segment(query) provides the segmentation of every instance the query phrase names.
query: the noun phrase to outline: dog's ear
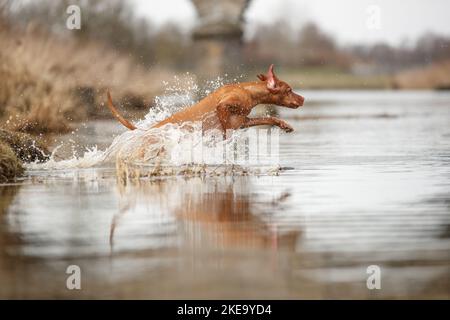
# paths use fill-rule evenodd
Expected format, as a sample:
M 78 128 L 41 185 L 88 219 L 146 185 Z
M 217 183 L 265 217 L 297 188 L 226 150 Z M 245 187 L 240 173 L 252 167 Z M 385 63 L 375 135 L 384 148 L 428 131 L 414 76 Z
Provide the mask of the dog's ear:
M 279 91 L 279 87 L 278 89 L 277 86 L 278 79 L 275 75 L 273 71 L 274 64 L 271 64 L 268 71 L 267 76 L 267 87 L 269 90 L 270 91 L 274 93 Z
M 267 79 L 268 78 L 264 75 L 262 74 L 258 74 L 260 75 L 257 75 L 257 78 L 262 81 L 266 81 Z

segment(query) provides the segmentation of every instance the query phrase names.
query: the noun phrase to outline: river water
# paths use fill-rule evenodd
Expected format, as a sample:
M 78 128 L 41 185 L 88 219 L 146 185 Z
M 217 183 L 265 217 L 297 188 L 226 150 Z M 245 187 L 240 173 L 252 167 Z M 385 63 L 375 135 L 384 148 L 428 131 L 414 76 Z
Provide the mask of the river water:
M 283 171 L 278 175 L 210 177 L 180 177 L 149 178 L 129 183 L 118 182 L 114 165 L 83 169 L 32 171 L 18 183 L 0 186 L 0 298 L 339 298 L 375 299 L 380 298 L 450 298 L 450 93 L 443 92 L 338 91 L 303 91 L 307 104 L 300 110 L 280 110 L 280 116 L 292 124 L 296 132 L 280 135 L 280 155 Z M 112 121 L 92 121 L 62 139 L 78 146 L 95 145 L 105 149 L 124 129 Z M 71 265 L 79 266 L 81 271 L 81 290 L 68 290 L 66 269 Z M 368 269 L 380 271 L 380 289 L 368 289 Z

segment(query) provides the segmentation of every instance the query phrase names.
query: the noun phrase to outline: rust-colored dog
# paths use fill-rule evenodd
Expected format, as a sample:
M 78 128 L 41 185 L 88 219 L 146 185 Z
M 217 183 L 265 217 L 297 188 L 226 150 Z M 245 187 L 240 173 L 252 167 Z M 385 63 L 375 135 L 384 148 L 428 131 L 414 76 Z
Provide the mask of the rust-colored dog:
M 157 128 L 169 123 L 180 124 L 184 122 L 190 122 L 201 121 L 203 130 L 218 129 L 222 130 L 225 136 L 227 130 L 231 129 L 233 130 L 261 125 L 273 125 L 279 127 L 287 132 L 293 131 L 293 128 L 283 120 L 273 117 L 269 117 L 249 118 L 248 116 L 253 108 L 259 104 L 273 104 L 290 108 L 297 108 L 303 105 L 304 101 L 303 97 L 294 93 L 292 89 L 287 83 L 280 80 L 276 77 L 273 71 L 273 65 L 271 65 L 266 75 L 257 75 L 260 81 L 239 83 L 225 85 L 209 95 L 194 105 L 186 108 L 174 114 L 168 118 L 154 125 L 153 128 Z M 137 129 L 134 125 L 120 115 L 114 105 L 108 91 L 108 106 L 116 118 L 125 126 L 131 130 Z

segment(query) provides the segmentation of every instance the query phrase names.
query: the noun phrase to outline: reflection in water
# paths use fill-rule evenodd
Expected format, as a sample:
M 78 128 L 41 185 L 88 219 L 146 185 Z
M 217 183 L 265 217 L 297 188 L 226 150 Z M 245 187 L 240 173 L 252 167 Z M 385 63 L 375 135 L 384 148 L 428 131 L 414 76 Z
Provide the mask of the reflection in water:
M 304 106 L 304 119 L 291 121 L 297 132 L 280 137 L 281 166 L 293 168 L 276 176 L 142 179 L 126 184 L 118 183 L 114 167 L 32 173 L 18 186 L 0 185 L 0 298 L 48 298 L 55 297 L 78 298 L 187 298 L 449 298 L 450 252 L 449 226 L 450 222 L 450 97 L 449 93 L 312 92 L 305 94 L 314 107 Z M 123 130 L 116 123 L 92 122 L 79 139 L 108 144 L 105 138 Z M 82 290 L 76 292 L 65 289 L 66 269 L 69 264 L 78 264 L 82 271 Z M 374 264 L 380 266 L 382 273 L 381 290 L 367 290 L 367 267 Z M 289 118 L 288 110 L 281 110 L 281 117 Z
M 22 185 L 18 184 L 16 185 L 11 185 L 6 187 L 0 188 L 0 215 L 3 216 L 3 214 L 6 214 L 7 210 L 14 199 L 17 193 L 21 186 Z
M 225 177 L 206 179 L 194 177 L 189 179 L 171 178 L 146 182 L 142 182 L 138 185 L 118 183 L 124 203 L 120 205 L 120 210 L 114 217 L 111 225 L 110 242 L 113 246 L 115 232 L 126 214 L 131 214 L 142 206 L 150 206 L 155 203 L 161 206 L 166 206 L 166 210 L 174 214 L 177 220 L 178 232 L 186 238 L 182 240 L 194 247 L 211 247 L 218 248 L 235 247 L 272 248 L 276 249 L 280 246 L 288 246 L 293 250 L 299 231 L 280 234 L 271 216 L 264 215 L 252 204 L 256 201 L 255 197 L 251 192 L 251 185 L 246 177 Z M 289 197 L 289 193 L 284 193 L 276 199 L 261 203 L 271 212 L 278 209 L 279 205 Z M 144 200 L 148 204 L 142 204 Z
M 20 244 L 20 239 L 13 234 L 9 233 L 7 229 L 7 225 L 4 224 L 5 217 L 11 204 L 14 200 L 20 188 L 20 185 L 11 185 L 7 187 L 0 188 L 0 274 L 3 268 L 6 268 L 8 263 L 7 254 L 7 246 L 11 244 Z

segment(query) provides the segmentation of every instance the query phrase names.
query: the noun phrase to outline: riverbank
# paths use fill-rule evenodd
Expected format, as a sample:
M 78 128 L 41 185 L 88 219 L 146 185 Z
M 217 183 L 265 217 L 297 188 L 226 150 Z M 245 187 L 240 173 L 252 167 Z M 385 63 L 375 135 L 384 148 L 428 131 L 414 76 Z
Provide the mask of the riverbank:
M 329 90 L 340 89 L 338 90 L 359 89 L 388 89 L 392 88 L 392 78 L 388 75 L 357 75 L 340 69 L 324 67 L 317 67 L 315 68 L 294 69 L 290 70 L 280 69 L 278 74 L 279 78 L 285 81 L 295 88 Z
M 125 109 L 129 111 L 147 109 L 152 104 L 154 97 L 163 91 L 163 82 L 171 80 L 175 74 L 171 71 L 155 67 L 150 69 L 144 68 L 127 56 L 116 52 L 102 44 L 61 38 L 30 28 L 25 31 L 5 28 L 0 31 L 0 45 L 2 49 L 0 55 L 0 128 L 37 134 L 46 133 L 64 133 L 73 129 L 73 123 L 96 117 L 109 115 L 103 106 L 107 90 L 111 90 L 113 96 L 119 105 L 125 105 Z
M 293 87 L 307 89 L 332 90 L 336 89 L 341 90 L 364 90 L 371 89 L 414 90 L 448 90 L 450 87 L 450 61 L 443 61 L 438 63 L 406 70 L 391 74 L 386 73 L 372 74 L 358 74 L 336 68 L 326 67 L 314 67 L 288 70 L 280 69 L 278 73 L 279 77 L 290 84 Z
M 24 172 L 24 163 L 31 162 L 42 162 L 48 160 L 50 153 L 48 149 L 42 141 L 41 137 L 36 137 L 23 133 L 4 130 L 0 128 L 0 183 L 5 183 L 21 176 Z

